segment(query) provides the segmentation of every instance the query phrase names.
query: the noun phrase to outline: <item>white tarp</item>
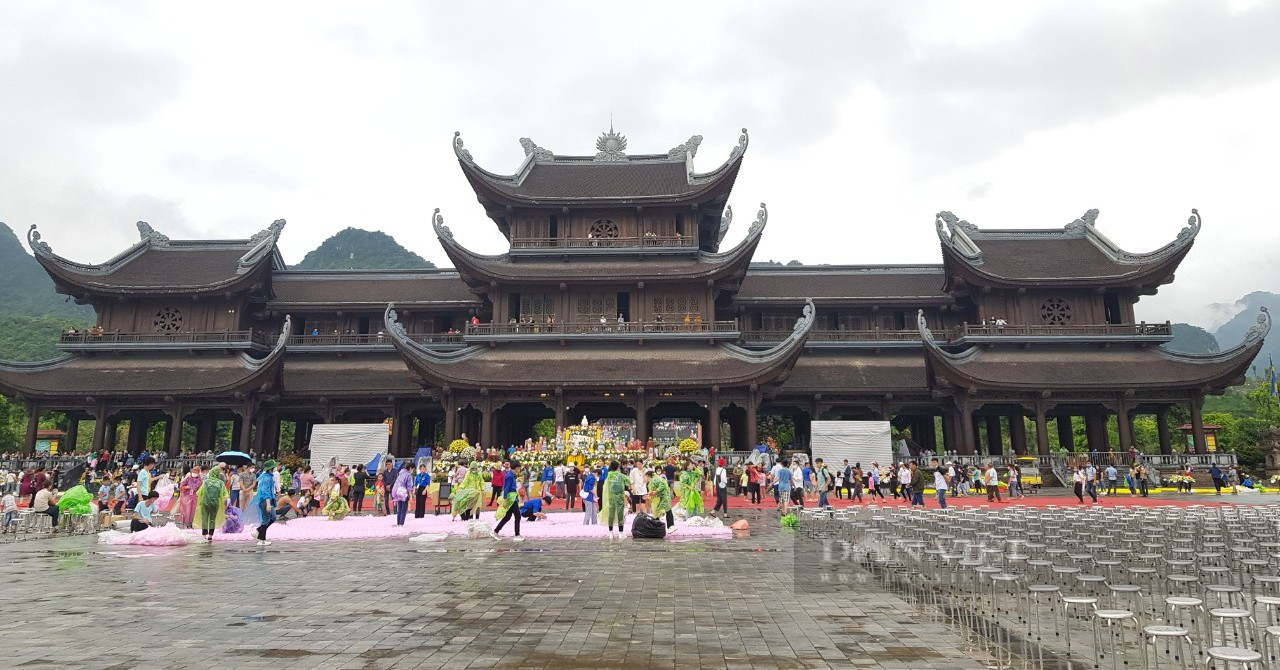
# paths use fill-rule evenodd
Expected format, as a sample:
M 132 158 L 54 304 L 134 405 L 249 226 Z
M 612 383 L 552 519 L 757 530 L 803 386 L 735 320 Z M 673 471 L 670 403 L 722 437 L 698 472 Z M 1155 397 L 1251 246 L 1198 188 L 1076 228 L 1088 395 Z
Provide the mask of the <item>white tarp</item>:
M 349 465 L 366 464 L 376 455 L 386 453 L 389 448 L 389 435 L 387 425 L 383 423 L 374 424 L 318 424 L 313 427 L 309 446 L 311 454 L 310 464 L 318 481 L 328 476 L 330 463 Z
M 840 467 L 845 459 L 852 465 L 860 463 L 865 470 L 873 460 L 884 466 L 894 462 L 890 423 L 886 421 L 813 421 L 811 425 L 811 448 L 814 458 L 822 458 L 829 467 Z

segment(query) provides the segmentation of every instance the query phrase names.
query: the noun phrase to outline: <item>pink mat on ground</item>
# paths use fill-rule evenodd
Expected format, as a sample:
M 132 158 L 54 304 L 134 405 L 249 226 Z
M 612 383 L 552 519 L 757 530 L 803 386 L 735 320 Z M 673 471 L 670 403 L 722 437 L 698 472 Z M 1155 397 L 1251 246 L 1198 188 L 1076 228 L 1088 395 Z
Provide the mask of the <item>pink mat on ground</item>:
M 339 521 L 331 521 L 322 516 L 291 520 L 286 524 L 275 523 L 268 529 L 267 538 L 274 542 L 394 538 L 405 538 L 421 534 L 447 534 L 455 536 L 467 536 L 467 522 L 461 521 L 452 522 L 448 515 L 435 516 L 429 515 L 421 519 L 414 519 L 411 512 L 404 527 L 395 526 L 395 516 L 351 516 Z M 579 513 L 551 513 L 547 519 L 534 522 L 521 521 L 521 534 L 527 539 L 577 538 L 593 540 L 605 540 L 609 536 L 605 525 L 586 526 L 582 524 L 583 515 Z M 694 527 L 679 521 L 676 527 L 668 532 L 668 539 L 731 539 L 734 532 L 728 527 Z M 254 529 L 246 528 L 242 534 L 224 534 L 220 529 L 215 535 L 215 542 L 246 542 L 255 540 Z M 513 522 L 509 521 L 501 534 L 504 540 L 510 540 L 513 534 Z M 481 514 L 481 519 L 491 527 L 495 524 L 492 511 Z M 629 538 L 632 515 L 628 515 L 626 522 L 626 534 Z M 198 531 L 191 532 L 198 540 Z

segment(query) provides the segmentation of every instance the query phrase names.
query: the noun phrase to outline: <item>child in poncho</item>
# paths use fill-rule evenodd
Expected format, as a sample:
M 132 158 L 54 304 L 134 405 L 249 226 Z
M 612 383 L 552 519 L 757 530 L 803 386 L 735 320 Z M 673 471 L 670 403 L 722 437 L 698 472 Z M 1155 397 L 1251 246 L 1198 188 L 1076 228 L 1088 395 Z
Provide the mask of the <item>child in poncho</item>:
M 452 503 L 451 508 L 452 520 L 456 521 L 460 515 L 465 520 L 478 517 L 483 504 L 483 497 L 485 481 L 478 462 L 472 461 L 467 469 L 467 473 L 453 493 L 451 499 Z
M 701 493 L 701 485 L 702 475 L 700 471 L 696 469 L 693 462 L 686 463 L 686 469 L 680 476 L 677 490 L 680 498 L 680 503 L 684 508 L 688 516 L 701 516 L 704 512 L 704 506 Z
M 207 474 L 196 493 L 196 505 L 202 536 L 206 542 L 212 542 L 216 527 L 223 522 L 228 494 L 225 479 L 225 464 L 219 462 Z
M 328 492 L 328 498 L 322 512 L 332 521 L 342 520 L 350 510 L 349 502 L 341 495 L 341 484 L 336 475 L 331 475 L 326 488 Z

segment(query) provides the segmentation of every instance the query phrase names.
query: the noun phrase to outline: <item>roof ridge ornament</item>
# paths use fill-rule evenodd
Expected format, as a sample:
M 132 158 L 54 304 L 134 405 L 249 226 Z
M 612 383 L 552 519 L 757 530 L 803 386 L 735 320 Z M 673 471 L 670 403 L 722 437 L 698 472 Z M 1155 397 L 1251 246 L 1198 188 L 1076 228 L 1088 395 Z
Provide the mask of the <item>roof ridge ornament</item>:
M 731 206 L 726 205 L 717 234 L 717 245 L 721 243 L 729 231 L 733 220 L 733 211 Z
M 1096 227 L 1096 221 L 1100 211 L 1094 207 L 1085 212 L 1082 216 L 1067 224 L 1064 228 L 1064 232 L 1075 234 L 1082 234 L 1087 230 Z
M 731 151 L 730 160 L 736 159 L 746 151 L 749 140 L 747 128 L 741 128 L 741 134 L 739 138 L 738 143 Z
M 598 151 L 593 160 L 601 162 L 625 162 L 629 160 L 624 151 L 627 147 L 627 139 L 624 135 L 615 131 L 611 123 L 609 131 L 601 135 L 596 141 L 596 147 Z
M 668 158 L 673 159 L 683 159 L 695 157 L 698 148 L 704 139 L 702 135 L 694 134 L 687 141 L 669 150 L 668 154 Z
M 812 298 L 806 298 L 805 304 L 802 309 L 802 315 L 797 321 L 793 329 L 793 334 L 800 333 L 809 327 L 815 317 L 815 306 Z
M 980 233 L 978 227 L 964 220 L 960 219 L 951 212 L 945 210 L 938 213 L 935 218 L 935 224 L 940 242 L 963 256 L 970 262 L 974 264 L 982 264 L 982 251 L 973 240 L 971 236 Z
M 922 340 L 928 343 L 933 343 L 933 335 L 927 324 L 924 311 L 923 309 L 919 309 L 917 316 L 917 324 Z
M 286 223 L 286 219 L 277 219 L 270 224 L 267 228 L 254 234 L 249 241 L 256 245 L 268 239 L 278 239 Z
M 144 221 L 138 221 L 136 224 L 140 237 L 141 241 L 146 243 L 154 247 L 168 247 L 170 244 L 170 238 L 154 229 L 150 224 Z
M 1259 314 L 1254 325 L 1247 330 L 1244 339 L 1245 344 L 1252 343 L 1264 339 L 1269 333 L 1272 323 L 1272 321 L 1267 307 L 1261 306 Z
M 29 228 L 27 236 L 28 244 L 34 253 L 49 255 L 53 253 L 49 244 L 43 241 L 41 235 L 37 229 L 37 224 L 31 224 Z
M 521 137 L 519 142 L 524 151 L 526 157 L 532 156 L 532 160 L 536 162 L 544 161 L 548 162 L 556 160 L 553 152 L 537 145 L 534 141 L 526 137 Z M 458 138 L 456 141 L 461 142 Z
M 467 163 L 474 165 L 474 161 L 470 152 L 464 148 L 464 143 L 460 135 L 460 131 L 455 131 L 453 142 L 454 151 L 457 157 Z
M 449 227 L 444 224 L 444 220 L 440 208 L 435 208 L 432 217 L 432 223 L 437 236 L 442 239 L 453 240 L 453 235 Z
M 764 228 L 768 219 L 768 213 L 766 204 L 762 202 L 755 221 L 751 225 L 748 232 L 748 237 L 758 235 Z

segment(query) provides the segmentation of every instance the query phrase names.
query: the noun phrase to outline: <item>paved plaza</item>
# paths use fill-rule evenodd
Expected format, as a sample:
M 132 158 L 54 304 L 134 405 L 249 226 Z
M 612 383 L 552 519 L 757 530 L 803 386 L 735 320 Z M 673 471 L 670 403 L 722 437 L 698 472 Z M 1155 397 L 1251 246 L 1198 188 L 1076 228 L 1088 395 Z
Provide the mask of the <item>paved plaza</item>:
M 5 615 L 0 621 L 7 668 L 317 668 L 348 669 L 415 668 L 950 668 L 985 668 L 981 654 L 965 649 L 958 637 L 846 566 L 823 568 L 822 546 L 778 527 L 775 514 L 750 511 L 742 513 L 753 525 L 749 535 L 733 539 L 675 542 L 552 540 L 515 543 L 454 538 L 432 545 L 396 540 L 331 543 L 277 543 L 265 549 L 231 544 L 171 548 L 107 547 L 89 535 L 0 545 L 0 577 L 5 585 Z

